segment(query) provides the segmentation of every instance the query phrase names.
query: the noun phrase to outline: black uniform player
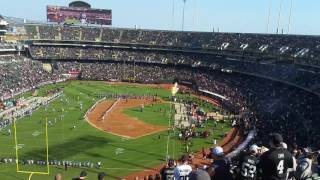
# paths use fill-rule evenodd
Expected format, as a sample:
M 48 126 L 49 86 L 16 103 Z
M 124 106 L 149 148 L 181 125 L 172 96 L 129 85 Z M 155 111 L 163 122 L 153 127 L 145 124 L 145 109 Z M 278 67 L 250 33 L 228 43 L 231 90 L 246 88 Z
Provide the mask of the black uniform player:
M 168 161 L 168 165 L 165 167 L 161 169 L 161 176 L 162 180 L 174 180 L 174 167 L 175 169 L 174 161 L 175 160 L 171 159 Z
M 256 145 L 252 145 L 249 150 L 249 152 L 246 152 L 242 154 L 239 160 L 239 166 L 240 170 L 239 177 L 240 180 L 252 180 L 256 179 L 257 173 L 257 169 L 258 159 L 256 156 L 256 155 L 258 151 L 258 146 Z
M 282 141 L 283 143 L 283 137 L 279 134 L 275 133 L 270 136 L 270 141 L 271 149 L 263 154 L 260 158 L 260 161 L 258 166 L 261 171 L 261 174 L 262 180 L 286 180 L 287 176 L 287 172 L 288 168 L 293 168 L 293 158 L 289 151 L 285 149 L 281 146 Z

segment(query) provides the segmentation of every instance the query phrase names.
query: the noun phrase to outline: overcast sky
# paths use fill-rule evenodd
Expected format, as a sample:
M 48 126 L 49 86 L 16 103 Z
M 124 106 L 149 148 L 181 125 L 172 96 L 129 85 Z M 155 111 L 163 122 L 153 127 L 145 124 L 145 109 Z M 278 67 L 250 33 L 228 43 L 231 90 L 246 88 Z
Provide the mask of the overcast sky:
M 280 14 L 280 21 L 279 26 L 286 34 L 288 30 L 291 0 L 191 0 L 186 0 L 185 17 L 185 30 L 200 31 L 211 31 L 215 28 L 225 32 L 244 32 L 267 33 L 267 24 L 269 8 L 271 4 L 269 33 L 275 33 L 277 28 L 280 6 L 280 2 L 282 1 L 282 10 Z M 133 27 L 136 25 L 142 28 L 154 29 L 181 30 L 182 18 L 183 0 L 87 0 L 93 8 L 99 8 L 112 9 L 113 13 L 113 26 L 118 27 Z M 320 35 L 320 0 L 293 0 L 292 13 L 292 17 L 290 29 L 290 34 L 313 34 Z M 37 20 L 46 21 L 46 5 L 52 5 L 67 6 L 70 0 L 0 0 L 0 14 L 7 16 L 11 16 Z

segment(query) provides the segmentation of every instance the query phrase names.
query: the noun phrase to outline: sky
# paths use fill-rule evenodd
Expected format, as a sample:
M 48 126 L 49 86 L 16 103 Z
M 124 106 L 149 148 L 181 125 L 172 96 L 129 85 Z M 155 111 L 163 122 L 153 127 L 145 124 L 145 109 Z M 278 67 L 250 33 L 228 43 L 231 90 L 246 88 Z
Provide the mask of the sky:
M 276 33 L 277 27 L 286 34 L 299 34 L 320 35 L 320 0 L 292 0 L 292 9 L 291 22 L 289 27 L 289 18 L 290 14 L 291 0 L 186 0 L 185 9 L 185 18 L 183 31 L 211 31 L 230 32 L 253 33 Z M 90 3 L 92 8 L 112 9 L 113 17 L 113 27 L 123 27 L 130 28 L 139 27 L 145 29 L 182 30 L 183 0 L 85 0 Z M 0 15 L 24 18 L 41 21 L 46 21 L 46 6 L 51 5 L 66 6 L 73 1 L 67 0 L 0 0 Z M 280 17 L 279 13 L 281 1 L 282 3 Z M 269 26 L 267 24 L 269 18 Z

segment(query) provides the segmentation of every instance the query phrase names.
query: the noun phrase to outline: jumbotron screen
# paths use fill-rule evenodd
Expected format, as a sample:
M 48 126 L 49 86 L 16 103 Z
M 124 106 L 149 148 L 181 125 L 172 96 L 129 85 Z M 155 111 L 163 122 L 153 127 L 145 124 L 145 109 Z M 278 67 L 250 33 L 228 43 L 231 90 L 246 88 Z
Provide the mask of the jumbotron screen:
M 47 6 L 47 21 L 49 22 L 66 23 L 71 23 L 75 24 L 79 23 L 84 24 L 92 24 L 107 25 L 111 25 L 112 23 L 112 12 L 111 10 L 103 9 L 99 9 L 71 7 L 53 6 Z

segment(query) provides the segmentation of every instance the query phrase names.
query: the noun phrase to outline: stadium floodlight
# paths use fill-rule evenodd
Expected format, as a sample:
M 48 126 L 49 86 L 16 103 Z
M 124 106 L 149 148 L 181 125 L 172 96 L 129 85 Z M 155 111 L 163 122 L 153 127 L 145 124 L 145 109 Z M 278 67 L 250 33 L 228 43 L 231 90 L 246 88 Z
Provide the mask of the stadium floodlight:
M 267 33 L 269 33 L 269 31 L 270 19 L 272 4 L 272 0 L 269 0 L 269 6 L 268 11 L 267 24 Z
M 291 33 L 290 32 L 291 22 L 292 16 L 292 12 L 293 0 L 291 0 L 290 3 L 290 12 L 289 17 L 287 30 L 287 34 Z
M 46 172 L 42 172 L 26 171 L 19 170 L 19 160 L 18 147 L 17 130 L 16 124 L 16 120 L 15 118 L 13 122 L 14 124 L 14 139 L 15 143 L 16 157 L 16 169 L 17 173 L 29 174 L 29 180 L 31 180 L 31 179 L 34 174 L 39 175 L 48 175 L 50 174 L 49 161 L 48 141 L 48 121 L 46 117 L 45 131 L 46 149 L 46 166 L 47 170 Z
M 175 0 L 172 0 L 172 30 L 174 30 L 175 20 L 174 21 L 175 15 Z
M 182 17 L 182 31 L 184 31 L 184 27 L 185 15 L 185 10 L 186 0 L 183 0 L 183 10 L 182 14 L 183 12 Z
M 281 14 L 282 10 L 283 0 L 280 0 L 279 9 L 278 17 L 277 24 L 277 34 L 279 34 L 280 23 L 281 19 Z

